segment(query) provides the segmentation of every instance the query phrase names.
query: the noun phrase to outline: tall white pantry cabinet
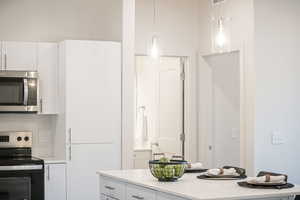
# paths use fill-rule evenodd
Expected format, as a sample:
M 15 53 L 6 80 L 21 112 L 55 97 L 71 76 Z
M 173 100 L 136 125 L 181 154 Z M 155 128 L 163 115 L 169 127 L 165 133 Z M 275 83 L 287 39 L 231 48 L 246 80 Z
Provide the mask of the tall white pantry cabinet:
M 57 148 L 56 150 L 66 152 L 67 166 L 67 194 L 68 200 L 99 200 L 98 181 L 96 171 L 108 169 L 121 169 L 121 47 L 120 43 L 104 41 L 80 41 L 70 40 L 60 43 L 59 48 L 59 84 L 60 88 L 59 93 L 60 100 L 57 129 L 64 135 L 64 140 L 63 149 Z

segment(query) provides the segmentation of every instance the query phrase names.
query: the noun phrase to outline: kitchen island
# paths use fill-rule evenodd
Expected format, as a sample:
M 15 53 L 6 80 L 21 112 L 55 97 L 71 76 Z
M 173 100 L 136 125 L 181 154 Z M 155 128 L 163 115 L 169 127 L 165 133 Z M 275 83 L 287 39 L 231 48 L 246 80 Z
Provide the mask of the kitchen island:
M 197 174 L 186 174 L 179 180 L 175 182 L 160 182 L 152 176 L 149 170 L 118 170 L 116 171 L 101 171 L 97 172 L 100 178 L 100 190 L 99 194 L 101 200 L 233 200 L 242 199 L 240 200 L 255 199 L 286 200 L 293 199 L 295 195 L 300 194 L 300 187 L 296 186 L 290 189 L 284 189 L 280 190 L 276 189 L 253 189 L 243 188 L 237 185 L 236 180 L 220 180 L 216 181 L 210 180 L 201 180 L 196 178 Z

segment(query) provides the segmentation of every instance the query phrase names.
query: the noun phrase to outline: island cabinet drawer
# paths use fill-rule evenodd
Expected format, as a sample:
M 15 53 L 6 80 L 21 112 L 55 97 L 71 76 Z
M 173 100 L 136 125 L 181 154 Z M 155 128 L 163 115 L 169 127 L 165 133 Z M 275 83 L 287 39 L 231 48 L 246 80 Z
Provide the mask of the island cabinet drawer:
M 157 191 L 156 200 L 188 200 L 186 199 L 175 196 L 171 195 L 158 192 Z
M 103 194 L 101 194 L 101 196 L 100 200 L 113 200 L 113 198 L 110 198 L 110 197 Z
M 115 180 L 104 177 L 101 177 L 100 180 L 100 192 L 102 197 L 109 197 L 104 200 L 113 198 L 114 199 L 120 200 L 123 200 L 125 196 L 125 186 L 123 183 L 115 181 Z M 111 198 L 109 198 L 110 196 Z
M 147 189 L 142 187 L 132 185 L 128 184 L 126 188 L 126 200 L 156 200 L 156 195 L 155 191 Z

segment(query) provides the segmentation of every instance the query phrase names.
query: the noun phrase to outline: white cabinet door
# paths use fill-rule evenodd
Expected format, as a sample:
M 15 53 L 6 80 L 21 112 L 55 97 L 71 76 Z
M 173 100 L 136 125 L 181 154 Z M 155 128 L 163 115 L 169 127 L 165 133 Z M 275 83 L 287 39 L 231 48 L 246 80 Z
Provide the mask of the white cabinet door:
M 66 200 L 66 168 L 65 164 L 49 164 L 45 165 L 45 200 Z
M 72 129 L 71 143 L 112 143 L 116 137 L 120 138 L 121 124 L 121 48 L 119 43 L 113 42 L 83 41 L 65 41 L 65 48 L 66 82 L 66 119 L 67 127 Z
M 99 188 L 100 188 L 97 174 L 95 173 L 99 170 L 108 170 L 120 169 L 120 153 L 121 151 L 120 144 L 116 145 L 110 144 L 83 144 L 78 145 L 72 145 L 71 158 L 68 164 L 68 200 L 99 200 Z
M 38 43 L 38 70 L 40 78 L 39 80 L 40 92 L 40 114 L 57 114 L 57 108 L 58 86 L 58 44 L 54 43 Z
M 31 42 L 9 42 L 5 41 L 4 43 L 3 41 L 3 47 L 5 52 L 4 57 L 4 64 L 5 70 L 11 70 L 32 71 L 36 71 L 37 69 L 37 43 Z

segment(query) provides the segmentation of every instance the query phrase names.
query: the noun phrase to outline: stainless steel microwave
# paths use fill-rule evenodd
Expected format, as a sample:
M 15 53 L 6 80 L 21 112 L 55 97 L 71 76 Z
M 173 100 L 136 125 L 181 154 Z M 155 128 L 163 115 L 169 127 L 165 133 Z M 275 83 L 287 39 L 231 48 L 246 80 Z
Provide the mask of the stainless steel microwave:
M 38 98 L 39 100 L 39 88 L 38 73 L 35 71 L 0 71 L 0 112 L 11 113 L 23 112 L 24 113 L 37 112 L 39 109 Z

